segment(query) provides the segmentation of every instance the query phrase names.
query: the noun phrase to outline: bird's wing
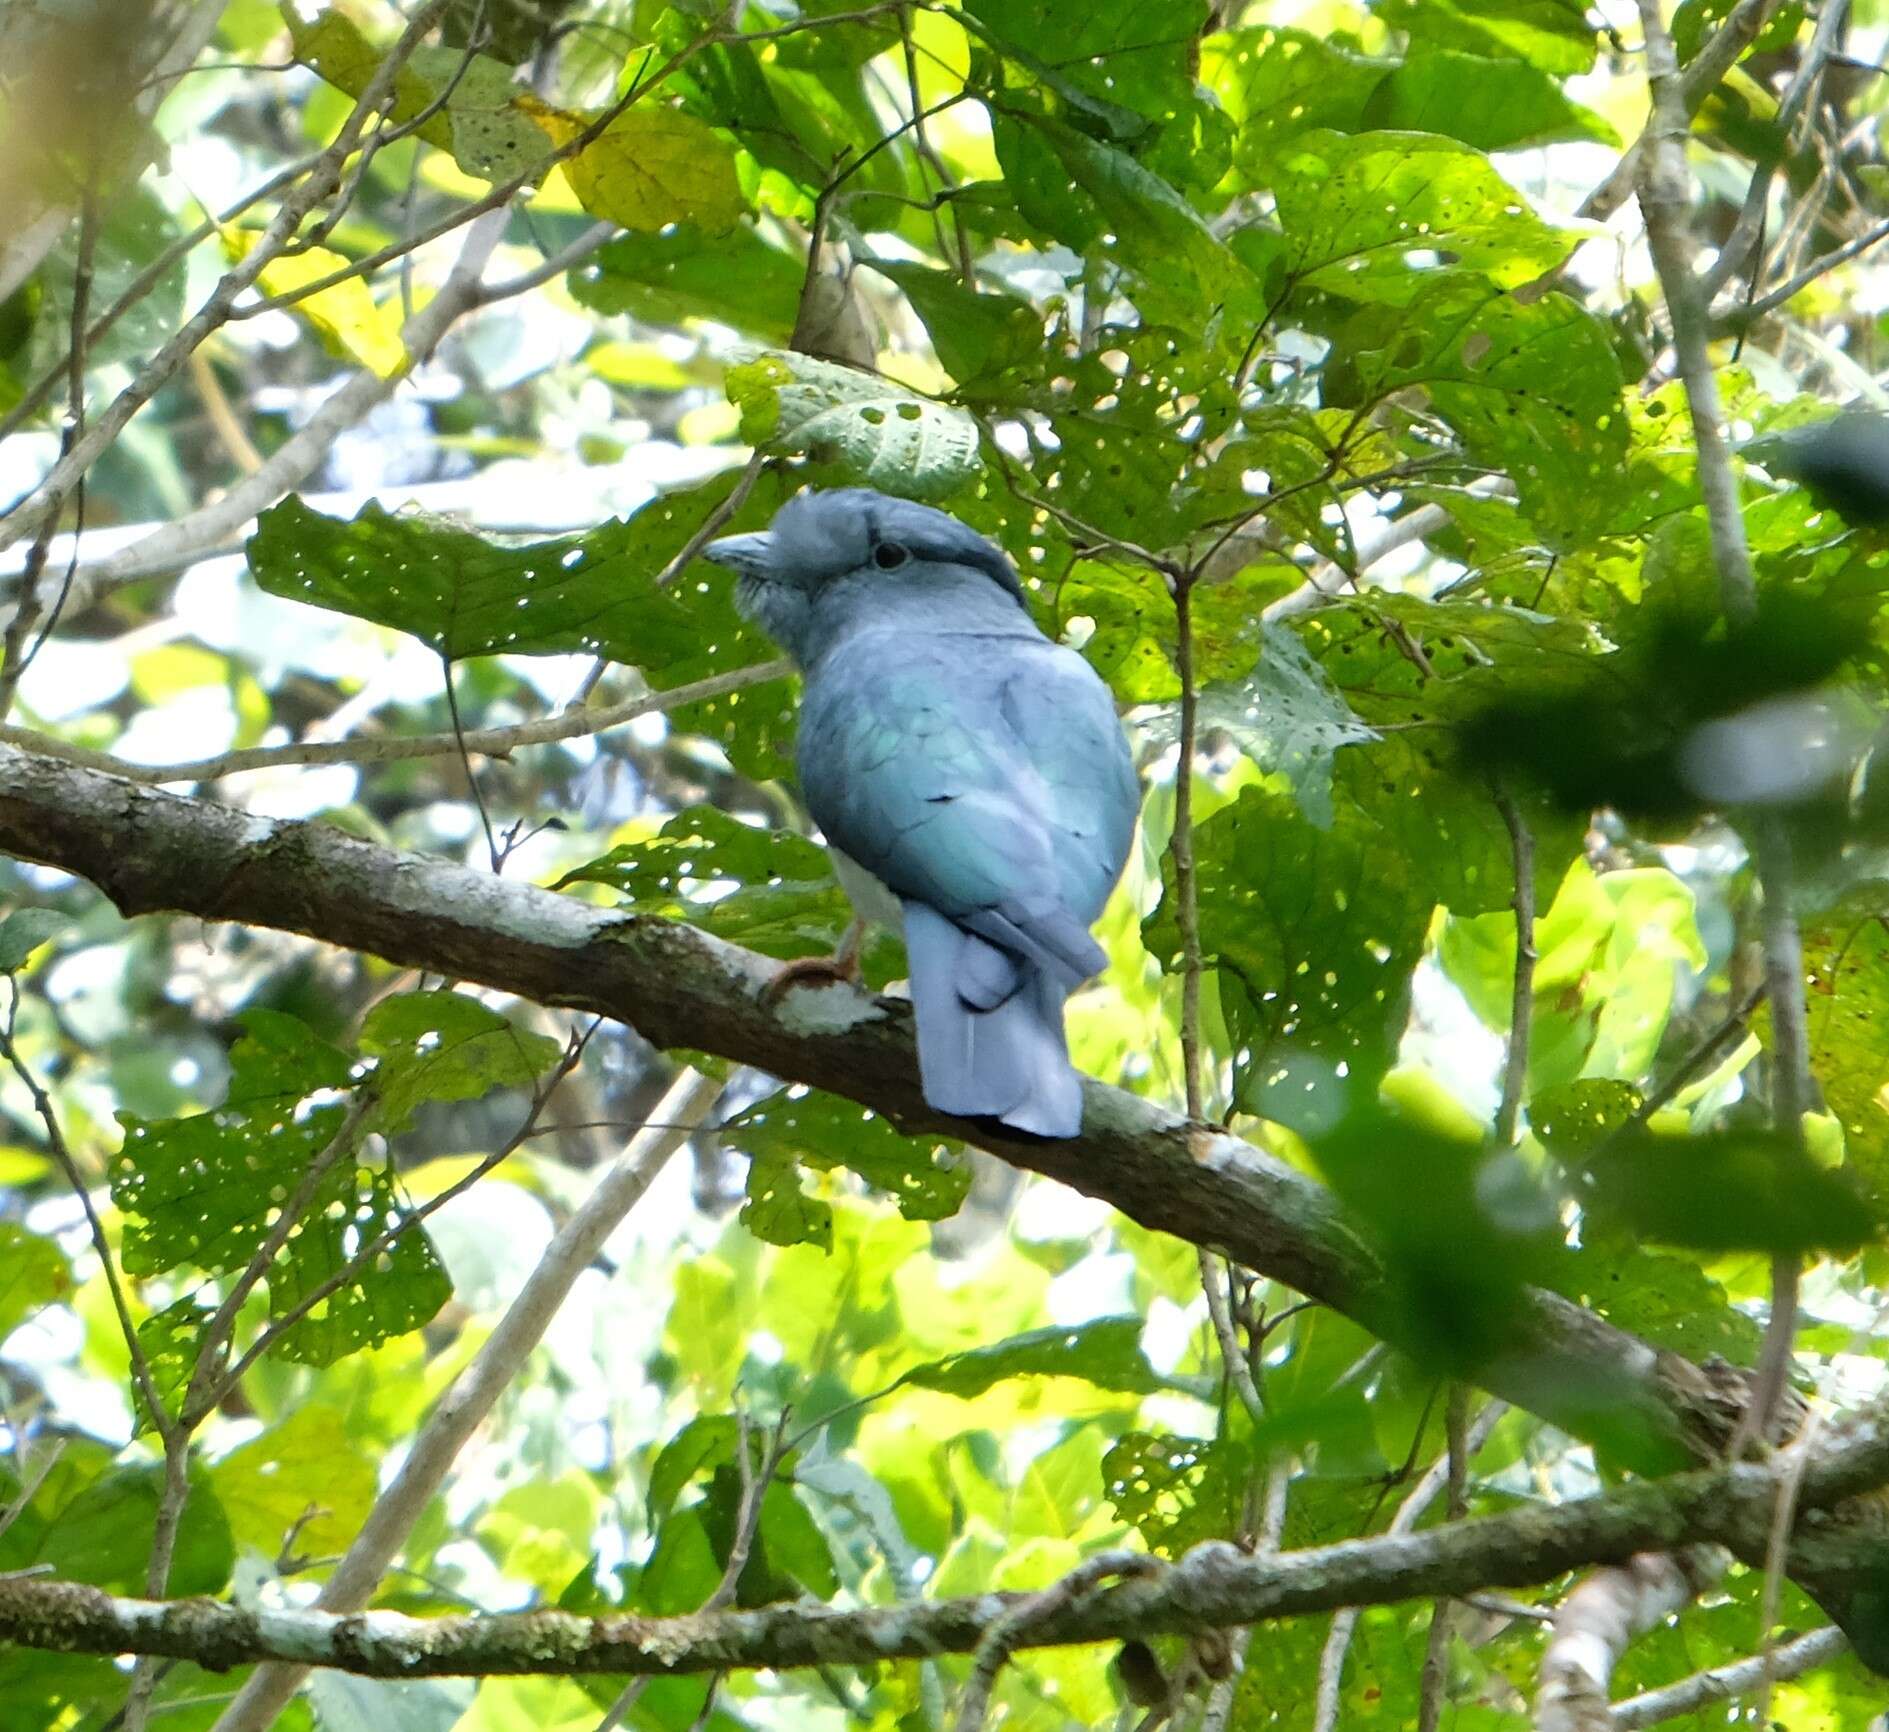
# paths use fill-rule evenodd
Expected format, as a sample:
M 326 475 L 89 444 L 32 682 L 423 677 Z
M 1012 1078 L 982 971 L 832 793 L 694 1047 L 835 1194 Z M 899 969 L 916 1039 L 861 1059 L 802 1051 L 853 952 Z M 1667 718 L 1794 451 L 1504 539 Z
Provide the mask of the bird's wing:
M 1074 653 L 1029 640 L 980 638 L 969 640 L 856 640 L 827 658 L 803 702 L 798 760 L 809 809 L 829 839 L 901 897 L 919 901 L 1006 951 L 1051 968 L 1071 985 L 1098 971 L 1105 959 L 1088 931 L 1124 858 L 1134 810 L 1130 793 L 1124 830 L 1117 757 L 1132 790 L 1132 772 L 1106 690 Z M 1087 764 L 1099 750 L 1103 767 Z
M 1066 903 L 1090 923 L 1098 916 L 1126 862 L 1141 798 L 1131 752 L 1108 687 L 1087 661 L 1071 649 L 1045 642 L 1034 647 L 1005 684 L 1000 704 L 1006 720 L 1051 797 L 1048 819 L 1057 837 L 1056 857 Z

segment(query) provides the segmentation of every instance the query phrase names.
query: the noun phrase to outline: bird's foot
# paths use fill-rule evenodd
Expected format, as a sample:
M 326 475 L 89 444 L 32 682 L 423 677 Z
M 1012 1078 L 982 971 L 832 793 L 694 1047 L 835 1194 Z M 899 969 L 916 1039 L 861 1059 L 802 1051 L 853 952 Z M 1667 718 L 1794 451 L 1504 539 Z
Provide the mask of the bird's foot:
M 763 990 L 761 1003 L 770 1008 L 774 1007 L 786 993 L 796 985 L 829 985 L 842 983 L 858 988 L 862 983 L 861 963 L 863 923 L 856 920 L 835 952 L 829 956 L 814 956 L 790 960 L 783 965 Z

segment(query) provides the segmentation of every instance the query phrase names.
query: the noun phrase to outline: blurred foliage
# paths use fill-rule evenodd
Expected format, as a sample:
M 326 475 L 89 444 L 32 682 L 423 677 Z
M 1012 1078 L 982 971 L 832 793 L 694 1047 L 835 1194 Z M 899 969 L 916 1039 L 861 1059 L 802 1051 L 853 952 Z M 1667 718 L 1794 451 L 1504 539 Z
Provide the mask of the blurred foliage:
M 95 417 L 259 246 L 262 271 L 92 468 L 82 522 L 116 548 L 175 522 L 185 551 L 74 593 L 24 674 L 8 721 L 144 766 L 278 747 L 283 760 L 198 788 L 260 817 L 321 821 L 793 961 L 832 950 L 850 914 L 791 782 L 792 681 L 673 701 L 665 693 L 773 658 L 698 540 L 761 527 L 800 486 L 860 482 L 941 504 L 1004 547 L 1046 632 L 1082 649 L 1121 701 L 1148 785 L 1140 849 L 1099 929 L 1111 967 L 1070 1005 L 1074 1057 L 1110 1083 L 1178 1102 L 1180 974 L 1197 940 L 1212 1115 L 1333 1187 L 1394 1295 L 1383 1336 L 1237 1270 L 1227 1298 L 1261 1411 L 1228 1378 L 1191 1247 L 843 1099 L 733 1070 L 718 1112 L 617 1233 L 407 1541 L 377 1603 L 401 1609 L 695 1610 L 728 1571 L 746 1482 L 782 1441 L 734 1603 L 879 1602 L 1050 1585 L 1095 1549 L 1253 1539 L 1274 1481 L 1289 1547 L 1378 1533 L 1445 1442 L 1443 1388 L 1513 1348 L 1526 1286 L 1546 1286 L 1668 1352 L 1752 1364 L 1773 1251 L 1809 1257 L 1798 1366 L 1847 1401 L 1879 1386 L 1889 1152 L 1889 844 L 1879 760 L 1889 683 L 1889 549 L 1854 490 L 1788 484 L 1828 401 L 1873 396 L 1886 342 L 1870 254 L 1847 255 L 1755 322 L 1736 303 L 1857 240 L 1879 216 L 1882 0 L 1855 0 L 1853 38 L 1794 135 L 1777 113 L 1816 20 L 1785 4 L 1698 119 L 1702 236 L 1726 243 L 1755 173 L 1776 169 L 1759 258 L 1728 272 L 1721 371 L 1762 604 L 1754 627 L 1727 630 L 1658 298 L 1640 257 L 1578 214 L 1643 124 L 1633 10 L 1536 0 L 963 0 L 959 3 L 456 0 L 387 85 L 381 134 L 346 159 L 338 196 L 277 222 L 400 34 L 393 7 L 228 1 L 194 71 L 51 115 L 25 68 L 95 3 L 0 11 L 0 266 L 37 205 L 89 203 L 0 285 L 0 500 L 23 494 L 54 459 L 75 400 Z M 89 1189 L 157 1397 L 197 1427 L 170 1592 L 299 1596 L 357 1534 L 384 1477 L 600 1170 L 658 1100 L 671 1065 L 626 1028 L 597 1028 L 557 1087 L 573 1017 L 270 933 L 119 914 L 84 884 L 0 865 L 9 1065 L 0 1094 L 0 1565 L 143 1593 L 163 1474 L 104 1267 L 65 1166 Z M 627 1717 L 635 1732 L 943 1728 L 969 1660 L 655 1683 Z M 578 1732 L 599 1723 L 621 1679 L 397 1685 L 326 1675 L 279 1722 L 297 1732 Z M 1759 910 L 1740 827 L 1781 812 L 1796 853 L 1818 1104 L 1797 1140 L 1768 1128 L 1770 1022 L 1751 1016 Z M 1470 1465 L 1470 1514 L 1584 1494 L 1623 1452 L 1600 1381 L 1580 1438 L 1511 1412 Z M 1000 1675 L 992 1721 L 1021 1732 L 1135 1723 L 1150 1659 L 1079 1649 L 1022 1653 Z M 1344 1727 L 1415 1725 L 1429 1611 L 1392 1605 L 1361 1616 L 1338 1697 Z M 0 1727 L 106 1732 L 129 1678 L 110 1660 L 0 1653 Z M 1646 1690 L 1752 1650 L 1761 1585 L 1741 1572 L 1628 1650 L 1617 1689 Z M 1451 1647 L 1445 1725 L 1521 1729 L 1541 1636 L 1527 1621 L 1488 1619 Z M 1311 1725 L 1328 1618 L 1269 1625 L 1238 1675 L 1232 1732 Z M 443 291 L 475 206 L 512 199 L 483 295 L 430 354 L 408 353 L 407 320 Z M 382 745 L 646 698 L 630 725 L 507 751 L 394 757 Z M 1860 1728 L 1877 1705 L 1850 1661 L 1773 1690 L 1778 1724 Z M 1514 1144 L 1496 1146 L 1516 983 L 1518 887 L 1536 912 Z M 233 1683 L 180 1664 L 159 1681 L 153 1726 L 207 1730 Z M 234 559 L 217 501 L 300 446 L 339 402 Z M 1183 695 L 1195 721 L 1192 938 L 1171 847 Z M 1690 59 L 1732 0 L 1685 0 L 1674 29 Z M 875 933 L 862 956 L 875 989 L 904 972 L 897 938 Z M 1787 1628 L 1819 1616 L 1787 1587 Z

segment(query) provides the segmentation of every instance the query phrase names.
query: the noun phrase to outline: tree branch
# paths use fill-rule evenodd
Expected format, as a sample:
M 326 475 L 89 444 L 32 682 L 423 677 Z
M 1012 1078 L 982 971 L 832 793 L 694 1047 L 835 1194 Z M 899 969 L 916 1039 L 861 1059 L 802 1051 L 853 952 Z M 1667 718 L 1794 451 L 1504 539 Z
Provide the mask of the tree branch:
M 125 779 L 0 744 L 0 849 L 89 878 L 128 914 L 167 910 L 296 932 L 448 976 L 625 1021 L 657 1045 L 708 1051 L 859 1100 L 908 1130 L 943 1130 L 1109 1202 L 1143 1223 L 1225 1252 L 1252 1269 L 1345 1312 L 1389 1340 L 1398 1338 L 1402 1310 L 1328 1191 L 1291 1165 L 1236 1137 L 1193 1125 L 1163 1106 L 1095 1082 L 1086 1085 L 1083 1135 L 1070 1141 L 1011 1138 L 930 1112 L 918 1088 L 907 1005 L 838 986 L 793 988 L 773 1004 L 763 996 L 779 965 L 673 920 L 622 915 L 472 869 L 380 848 L 320 824 L 265 821 L 214 803 L 142 788 Z M 1517 1305 L 1511 1347 L 1482 1374 L 1490 1388 L 1584 1435 L 1603 1417 L 1613 1445 L 1644 1467 L 1671 1467 L 1721 1446 L 1730 1424 L 1725 1383 L 1680 1357 L 1655 1350 L 1560 1297 L 1536 1291 Z
M 1612 1726 L 1621 1732 L 1656 1724 L 1757 1689 L 1765 1673 L 1765 1657 L 1754 1656 L 1722 1666 L 1704 1670 L 1676 1683 L 1612 1705 Z M 1776 1680 L 1789 1680 L 1825 1664 L 1843 1653 L 1850 1646 L 1845 1635 L 1833 1625 L 1806 1634 L 1770 1653 L 1769 1676 Z
M 987 1593 L 955 1599 L 848 1608 L 793 1602 L 765 1608 L 658 1617 L 624 1614 L 584 1617 L 556 1611 L 421 1620 L 383 1610 L 341 1616 L 319 1610 L 249 1609 L 204 1599 L 161 1603 L 118 1597 L 89 1586 L 31 1577 L 0 1578 L 0 1640 L 62 1652 L 158 1654 L 192 1659 L 213 1670 L 264 1660 L 326 1666 L 372 1676 L 687 1674 L 742 1668 L 780 1669 L 975 1652 L 997 1629 L 1012 1647 L 1061 1646 L 1196 1632 L 1339 1608 L 1536 1585 L 1570 1569 L 1625 1563 L 1643 1551 L 1722 1542 L 1748 1558 L 1761 1557 L 1775 1491 L 1774 1472 L 1751 1463 L 1625 1486 L 1586 1500 L 1268 1557 L 1254 1557 L 1225 1542 L 1207 1542 L 1172 1567 L 1089 1594 Z M 1807 1505 L 1821 1508 L 1889 1480 L 1889 1428 L 1870 1422 L 1822 1454 L 1804 1478 Z M 218 1727 L 268 1723 L 233 1719 L 232 1707 Z
M 1710 326 L 1703 288 L 1694 270 L 1689 177 L 1685 160 L 1686 92 L 1658 0 L 1640 0 L 1653 112 L 1645 137 L 1640 198 L 1650 249 L 1672 321 L 1674 347 L 1694 433 L 1698 475 L 1725 617 L 1734 630 L 1750 628 L 1757 617 L 1757 593 L 1717 382 L 1710 354 Z M 1802 947 L 1793 904 L 1794 875 L 1790 834 L 1781 815 L 1760 812 L 1750 825 L 1752 859 L 1761 890 L 1763 945 L 1773 1035 L 1772 1120 L 1787 1144 L 1801 1143 L 1803 1115 L 1813 1107 Z M 1773 1258 L 1771 1311 L 1750 1401 L 1733 1440 L 1734 1449 L 1768 1434 L 1789 1376 L 1800 1266 L 1794 1253 Z
M 1534 1724 L 1537 1732 L 1603 1732 L 1610 1724 L 1607 1691 L 1612 1672 L 1630 1642 L 1685 1606 L 1724 1569 L 1723 1556 L 1713 1548 L 1647 1552 L 1588 1576 L 1563 1600 L 1542 1658 Z

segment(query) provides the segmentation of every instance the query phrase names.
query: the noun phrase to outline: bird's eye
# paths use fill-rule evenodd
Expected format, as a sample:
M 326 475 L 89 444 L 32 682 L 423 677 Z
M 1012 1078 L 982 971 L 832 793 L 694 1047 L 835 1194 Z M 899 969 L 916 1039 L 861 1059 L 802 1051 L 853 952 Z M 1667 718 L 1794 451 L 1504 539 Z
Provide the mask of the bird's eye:
M 873 562 L 878 568 L 888 571 L 896 570 L 905 564 L 909 557 L 908 550 L 901 545 L 889 542 L 882 542 L 873 551 Z

